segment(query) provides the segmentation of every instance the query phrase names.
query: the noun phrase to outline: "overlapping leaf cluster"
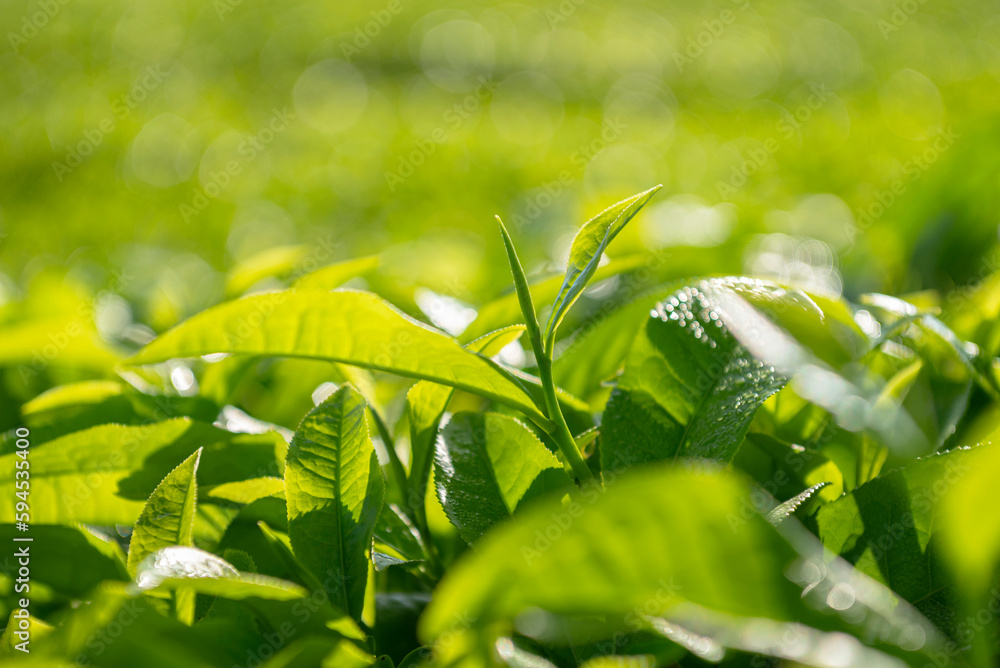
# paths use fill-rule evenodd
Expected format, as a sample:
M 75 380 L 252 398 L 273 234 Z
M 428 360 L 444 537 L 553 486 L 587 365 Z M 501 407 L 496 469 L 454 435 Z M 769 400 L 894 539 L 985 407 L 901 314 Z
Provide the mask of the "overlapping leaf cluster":
M 1000 452 L 993 443 L 998 387 L 986 293 L 941 310 L 925 302 L 868 294 L 856 304 L 748 278 L 694 278 L 633 292 L 587 319 L 563 320 L 591 282 L 642 269 L 644 257 L 605 262 L 610 242 L 657 190 L 653 188 L 609 208 L 584 225 L 572 245 L 566 275 L 532 284 L 519 263 L 513 240 L 500 223 L 515 292 L 483 308 L 460 342 L 369 293 L 336 286 L 378 264 L 369 258 L 318 270 L 283 291 L 249 295 L 216 305 L 161 335 L 127 359 L 94 359 L 95 377 L 58 385 L 19 408 L 32 442 L 24 455 L 12 430 L 0 445 L 0 490 L 13 499 L 18 461 L 29 461 L 32 549 L 31 656 L 18 653 L 13 616 L 0 644 L 5 665 L 386 666 L 659 666 L 746 662 L 752 655 L 813 666 L 988 665 L 997 657 L 995 572 L 1000 558 L 1000 528 L 991 487 Z M 4 613 L 15 609 L 14 572 L 5 568 L 0 583 Z M 4 543 L 16 533 L 13 505 L 0 506 Z M 524 351 L 522 369 L 502 363 L 502 350 Z M 10 360 L 25 342 L 8 339 Z

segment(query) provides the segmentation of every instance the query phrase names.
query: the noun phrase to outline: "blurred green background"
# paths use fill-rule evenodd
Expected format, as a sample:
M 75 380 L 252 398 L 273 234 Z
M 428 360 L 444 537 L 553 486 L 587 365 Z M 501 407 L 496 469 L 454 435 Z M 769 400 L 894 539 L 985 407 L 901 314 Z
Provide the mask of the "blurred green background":
M 976 284 L 996 269 L 1000 151 L 1000 6 L 996 2 L 894 1 L 797 2 L 770 0 L 703 3 L 568 0 L 534 3 L 346 2 L 11 0 L 0 5 L 5 40 L 0 59 L 0 319 L 14 335 L 42 343 L 66 329 L 50 319 L 68 313 L 93 325 L 110 346 L 130 347 L 228 295 L 276 285 L 278 266 L 305 267 L 378 253 L 382 262 L 365 283 L 411 312 L 433 318 L 434 304 L 445 303 L 449 328 L 458 333 L 477 307 L 509 288 L 509 273 L 492 216 L 505 218 L 532 276 L 559 271 L 579 223 L 614 201 L 661 182 L 666 187 L 612 248 L 614 258 L 649 248 L 665 259 L 660 278 L 739 273 L 797 283 L 816 292 L 854 296 L 867 290 L 899 293 Z M 25 398 L 45 388 L 23 373 L 7 372 L 5 393 Z M 58 353 L 71 358 L 75 342 Z

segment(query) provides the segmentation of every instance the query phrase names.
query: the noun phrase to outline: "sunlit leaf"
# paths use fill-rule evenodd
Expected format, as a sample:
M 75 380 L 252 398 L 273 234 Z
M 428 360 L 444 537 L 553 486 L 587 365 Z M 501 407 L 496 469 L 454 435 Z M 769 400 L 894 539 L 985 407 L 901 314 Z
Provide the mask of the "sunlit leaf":
M 426 381 L 419 381 L 413 385 L 407 393 L 407 414 L 410 431 L 411 463 L 409 478 L 413 497 L 408 504 L 410 508 L 419 509 L 423 507 L 439 424 L 454 392 L 453 388 Z M 487 334 L 465 345 L 468 350 L 490 357 L 498 354 L 507 345 L 517 340 L 526 331 L 523 325 L 514 325 Z
M 543 495 L 570 487 L 572 482 L 560 462 L 529 429 L 515 419 L 495 413 L 478 414 L 465 412 L 454 415 L 442 432 L 435 455 L 435 480 L 438 497 L 446 513 L 464 539 L 470 543 L 478 541 L 491 526 L 511 516 L 523 504 Z
M 167 475 L 154 490 L 145 504 L 131 534 L 127 563 L 130 572 L 134 574 L 140 563 L 150 554 L 164 547 L 173 545 L 192 546 L 194 539 L 194 520 L 197 491 L 196 477 L 201 453 L 199 449 Z
M 309 247 L 305 245 L 291 245 L 267 248 L 242 261 L 229 271 L 226 278 L 226 296 L 231 297 L 238 296 L 265 278 L 275 277 L 280 278 L 292 273 L 298 264 L 308 255 Z
M 820 509 L 815 517 L 820 537 L 828 548 L 846 559 L 862 572 L 884 584 L 909 601 L 927 617 L 948 633 L 955 632 L 955 577 L 945 566 L 939 552 L 938 523 L 935 516 L 937 503 L 947 491 L 966 477 L 980 459 L 977 451 L 958 450 L 925 458 L 874 479 Z
M 692 287 L 681 290 L 658 306 L 639 333 L 621 376 L 605 410 L 602 426 L 602 469 L 615 470 L 645 462 L 687 457 L 731 461 L 741 444 L 754 414 L 767 398 L 784 386 L 786 379 L 756 358 L 728 332 L 716 310 L 711 290 Z
M 385 485 L 366 422 L 364 398 L 349 386 L 344 386 L 306 416 L 296 432 L 289 450 L 286 467 L 285 482 L 291 545 L 297 559 L 323 582 L 333 602 L 358 620 L 361 614 L 368 571 L 366 551 L 371 549 L 374 527 L 382 506 Z
M 22 407 L 24 424 L 31 429 L 32 447 L 36 449 L 61 436 L 103 424 L 142 425 L 177 417 L 187 417 L 204 422 L 212 422 L 218 413 L 218 406 L 201 397 L 153 396 L 142 393 L 125 384 L 114 381 L 86 381 L 57 387 L 40 395 Z M 14 451 L 16 438 L 12 431 L 5 434 L 0 445 L 0 455 Z
M 293 583 L 251 573 L 242 573 L 220 557 L 193 547 L 176 546 L 163 548 L 147 556 L 137 568 L 136 583 L 140 591 L 188 589 L 201 594 L 218 596 L 239 601 L 251 597 L 279 601 L 303 598 L 309 592 Z
M 207 496 L 211 498 L 224 500 L 242 504 L 248 504 L 259 499 L 276 495 L 282 495 L 284 491 L 284 479 L 273 477 L 261 477 L 246 480 L 218 485 L 204 491 Z
M 158 338 L 129 361 L 133 364 L 149 364 L 177 357 L 189 357 L 222 352 L 272 356 L 308 357 L 346 363 L 436 382 L 483 395 L 521 410 L 533 418 L 546 421 L 522 381 L 506 373 L 490 360 L 464 349 L 453 339 L 409 318 L 372 293 L 341 291 L 326 293 L 291 291 L 247 297 L 206 310 Z
M 294 282 L 292 288 L 298 290 L 307 290 L 328 291 L 336 288 L 354 277 L 365 275 L 378 267 L 379 261 L 378 256 L 367 256 L 329 265 L 303 275 Z
M 216 485 L 265 473 L 280 474 L 279 455 L 283 460 L 285 444 L 276 434 L 234 434 L 184 417 L 142 426 L 103 425 L 58 438 L 31 453 L 31 504 L 33 521 L 47 524 L 81 522 L 100 525 L 133 524 L 141 511 L 143 503 L 159 482 L 182 460 L 201 447 L 203 451 L 199 466 L 199 477 L 203 484 Z M 0 485 L 13 485 L 15 453 L 0 456 Z M 13 522 L 13 505 L 0 506 L 0 521 Z
M 491 331 L 519 322 L 522 317 L 517 294 L 512 292 L 489 302 L 480 308 L 476 318 L 461 335 L 462 341 L 470 341 L 486 334 Z M 637 269 L 648 261 L 648 255 L 637 254 L 614 259 L 597 269 L 591 279 L 595 282 Z M 555 299 L 564 280 L 564 274 L 559 274 L 533 282 L 529 287 L 534 303 L 540 305 L 548 303 Z
M 779 504 L 773 509 L 767 513 L 766 518 L 771 524 L 778 524 L 793 513 L 816 493 L 829 484 L 828 482 L 823 482 L 810 487 L 788 500 Z
M 796 554 L 759 515 L 753 514 L 735 531 L 730 519 L 742 517 L 743 498 L 750 492 L 734 478 L 659 468 L 624 476 L 603 494 L 592 488 L 565 507 L 554 498 L 497 529 L 480 542 L 475 553 L 455 566 L 436 594 L 422 622 L 423 637 L 428 640 L 448 632 L 458 618 L 481 626 L 513 617 L 532 606 L 557 614 L 634 614 L 648 605 L 649 612 L 687 600 L 733 614 L 790 619 L 799 602 L 799 590 L 781 576 L 785 566 Z
M 10 613 L 4 630 L 0 636 L 0 657 L 13 661 L 15 657 L 26 655 L 32 646 L 36 647 L 54 629 L 51 625 L 29 614 L 26 618 L 21 616 L 23 609 L 19 608 Z
M 649 190 L 637 194 L 606 209 L 584 224 L 575 237 L 571 247 L 565 277 L 553 304 L 551 315 L 545 329 L 544 336 L 546 340 L 554 339 L 556 329 L 569 309 L 583 291 L 594 275 L 605 251 L 612 240 L 662 186 L 657 186 Z

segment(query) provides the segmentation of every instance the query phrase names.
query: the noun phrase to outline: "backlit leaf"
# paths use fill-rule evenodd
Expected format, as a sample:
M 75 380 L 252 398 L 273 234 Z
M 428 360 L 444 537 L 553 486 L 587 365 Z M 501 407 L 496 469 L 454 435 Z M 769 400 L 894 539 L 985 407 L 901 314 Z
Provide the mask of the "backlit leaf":
M 521 380 L 510 375 L 486 358 L 466 350 L 453 339 L 408 317 L 374 294 L 355 291 L 340 291 L 327 293 L 288 291 L 248 297 L 219 305 L 202 312 L 159 337 L 130 360 L 130 364 L 149 364 L 179 357 L 191 357 L 220 352 L 324 359 L 433 381 L 485 396 L 523 411 L 532 418 L 545 422 L 545 418 Z
M 196 474 L 201 453 L 199 449 L 164 478 L 147 500 L 131 534 L 128 556 L 128 570 L 134 574 L 140 563 L 150 554 L 164 547 L 173 545 L 192 546 L 194 537 L 194 519 L 197 496 Z
M 575 237 L 571 247 L 565 277 L 553 304 L 551 315 L 544 334 L 545 340 L 554 340 L 555 331 L 565 314 L 583 291 L 597 270 L 603 254 L 612 240 L 662 186 L 657 186 L 649 190 L 635 195 L 609 207 L 584 224 Z
M 481 414 L 464 412 L 455 415 L 443 430 L 437 446 L 435 460 L 435 479 L 438 497 L 446 513 L 464 539 L 470 543 L 478 541 L 489 528 L 512 515 L 521 505 L 549 492 L 569 488 L 572 483 L 559 460 L 544 446 L 532 432 L 514 418 L 494 413 Z
M 291 545 L 297 559 L 323 582 L 333 602 L 358 620 L 361 614 L 368 571 L 366 552 L 371 549 L 374 527 L 382 506 L 385 484 L 367 426 L 364 398 L 349 386 L 344 386 L 307 415 L 299 426 L 290 446 L 286 465 L 285 482 Z
M 673 459 L 679 456 L 731 461 L 741 444 L 753 415 L 767 398 L 784 386 L 786 380 L 767 365 L 757 360 L 727 331 L 715 310 L 711 290 L 689 286 L 659 305 L 641 329 L 604 414 L 602 430 L 602 469 L 615 470 L 641 462 Z

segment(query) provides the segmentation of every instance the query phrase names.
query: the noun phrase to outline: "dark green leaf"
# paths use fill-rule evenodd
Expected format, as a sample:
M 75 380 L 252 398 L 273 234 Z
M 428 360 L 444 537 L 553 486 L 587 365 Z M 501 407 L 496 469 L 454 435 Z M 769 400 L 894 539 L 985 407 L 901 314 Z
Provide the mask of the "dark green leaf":
M 425 547 L 421 536 L 417 528 L 402 510 L 393 504 L 386 503 L 383 507 L 375 532 L 375 539 L 388 546 L 409 560 L 417 560 L 423 558 Z
M 691 286 L 681 290 L 660 305 L 639 332 L 625 366 L 625 370 L 607 406 L 602 423 L 602 470 L 616 470 L 642 462 L 674 459 L 679 456 L 731 461 L 741 444 L 754 414 L 765 400 L 785 384 L 785 379 L 754 357 L 727 331 L 714 307 L 711 290 Z
M 938 552 L 935 512 L 937 502 L 943 494 L 970 472 L 979 460 L 978 451 L 958 450 L 920 460 L 868 482 L 819 510 L 816 519 L 820 537 L 826 547 L 845 558 L 863 573 L 884 584 L 911 603 L 933 622 L 947 632 L 954 632 L 954 578 L 947 570 Z
M 412 497 L 407 505 L 419 514 L 424 505 L 435 441 L 441 420 L 454 392 L 453 388 L 426 381 L 419 381 L 413 385 L 407 393 L 407 414 L 410 430 L 411 462 L 409 477 Z M 467 344 L 466 349 L 490 357 L 497 355 L 507 345 L 518 339 L 525 330 L 523 325 L 515 325 L 489 333 Z
M 61 595 L 71 598 L 82 598 L 101 582 L 107 580 L 129 581 L 129 576 L 125 566 L 125 556 L 116 542 L 82 526 L 68 526 L 32 524 L 30 528 L 31 546 L 31 582 L 47 585 Z M 0 541 L 7 545 L 15 545 L 12 538 L 23 537 L 24 533 L 17 531 L 14 524 L 1 524 L 0 529 Z
M 527 427 L 513 418 L 495 413 L 480 414 L 463 412 L 456 414 L 442 431 L 435 455 L 435 479 L 438 497 L 447 515 L 468 543 L 476 542 L 494 524 L 509 517 L 524 504 L 548 492 L 567 489 L 572 483 L 561 463 Z

